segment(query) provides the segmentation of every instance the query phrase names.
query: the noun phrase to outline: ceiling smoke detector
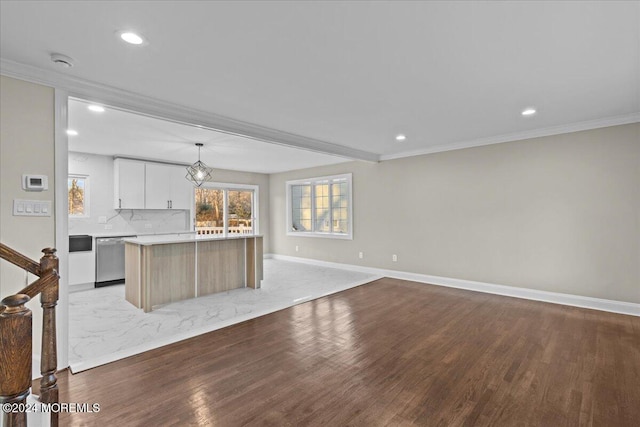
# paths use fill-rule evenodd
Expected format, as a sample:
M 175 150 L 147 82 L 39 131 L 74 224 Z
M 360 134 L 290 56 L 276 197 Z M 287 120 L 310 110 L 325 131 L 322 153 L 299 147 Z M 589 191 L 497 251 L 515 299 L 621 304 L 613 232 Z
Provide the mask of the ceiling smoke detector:
M 74 65 L 73 63 L 73 59 L 65 55 L 55 53 L 51 55 L 51 61 L 57 65 L 58 65 L 65 68 L 70 68 Z

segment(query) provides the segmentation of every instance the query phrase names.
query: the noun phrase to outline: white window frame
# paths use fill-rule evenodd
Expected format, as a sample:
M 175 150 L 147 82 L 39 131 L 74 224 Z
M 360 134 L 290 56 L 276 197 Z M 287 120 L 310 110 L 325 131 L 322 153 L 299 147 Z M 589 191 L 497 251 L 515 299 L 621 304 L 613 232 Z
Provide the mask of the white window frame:
M 343 174 L 295 180 L 286 181 L 285 185 L 287 210 L 285 227 L 287 236 L 310 237 L 330 238 L 348 240 L 353 240 L 353 200 L 352 173 Z M 292 204 L 291 187 L 295 185 L 306 184 L 311 185 L 311 221 L 312 227 L 315 227 L 316 219 L 315 196 L 315 185 L 324 181 L 332 181 L 337 179 L 345 179 L 347 183 L 348 193 L 347 219 L 348 223 L 348 233 L 323 232 L 317 231 L 296 231 L 292 229 Z M 333 210 L 331 206 L 331 185 L 329 185 L 329 203 L 330 221 L 331 227 L 333 227 Z
M 252 213 L 253 235 L 256 236 L 260 235 L 259 228 L 259 185 L 210 182 L 206 182 L 202 184 L 202 188 L 223 191 L 223 207 L 224 205 L 223 218 L 224 227 L 222 237 L 227 238 L 229 234 L 228 231 L 229 226 L 228 225 L 229 216 L 228 209 L 228 191 L 245 190 L 253 190 Z M 197 231 L 195 213 L 196 215 L 195 197 L 193 197 L 192 203 L 193 221 L 193 230 Z
M 68 212 L 68 206 L 67 209 L 67 215 L 69 219 L 76 218 L 90 218 L 90 179 L 89 175 L 77 174 L 68 174 L 67 183 L 67 197 L 68 199 L 69 188 L 68 179 L 83 179 L 85 184 L 84 189 L 84 202 L 83 200 L 84 208 L 84 213 L 80 215 L 73 215 Z

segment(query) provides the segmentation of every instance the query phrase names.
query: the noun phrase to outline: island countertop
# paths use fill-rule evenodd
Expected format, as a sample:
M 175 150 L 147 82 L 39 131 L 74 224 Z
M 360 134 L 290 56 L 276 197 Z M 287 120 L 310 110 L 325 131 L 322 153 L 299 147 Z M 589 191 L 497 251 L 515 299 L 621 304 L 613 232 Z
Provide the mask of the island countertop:
M 230 235 L 226 237 L 218 235 L 199 235 L 194 232 L 184 232 L 167 235 L 154 235 L 142 236 L 135 238 L 127 238 L 122 240 L 126 243 L 130 243 L 145 246 L 162 244 L 185 243 L 221 240 L 248 239 L 249 238 L 262 237 L 262 235 L 250 234 L 244 234 Z
M 86 234 L 92 237 L 96 238 L 100 238 L 123 237 L 132 238 L 151 235 L 169 235 L 185 233 L 190 233 L 189 231 L 179 230 L 173 231 L 155 231 L 151 232 L 145 231 L 146 232 L 126 231 L 104 231 L 84 233 L 77 233 L 80 234 Z

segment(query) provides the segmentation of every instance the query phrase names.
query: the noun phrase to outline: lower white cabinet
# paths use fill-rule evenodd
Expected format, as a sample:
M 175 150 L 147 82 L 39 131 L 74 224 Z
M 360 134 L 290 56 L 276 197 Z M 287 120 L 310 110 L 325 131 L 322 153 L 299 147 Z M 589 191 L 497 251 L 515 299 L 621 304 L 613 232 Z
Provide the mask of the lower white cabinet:
M 90 283 L 95 283 L 95 274 L 96 270 L 95 265 L 95 252 L 93 251 L 77 252 L 73 252 L 69 253 L 69 262 L 68 281 L 69 285 L 76 285 Z

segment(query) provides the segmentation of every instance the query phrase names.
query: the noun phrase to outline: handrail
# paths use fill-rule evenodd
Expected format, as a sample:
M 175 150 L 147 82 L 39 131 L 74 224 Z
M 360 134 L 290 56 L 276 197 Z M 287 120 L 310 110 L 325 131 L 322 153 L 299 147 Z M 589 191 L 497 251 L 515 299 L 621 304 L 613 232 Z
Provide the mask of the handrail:
M 22 412 L 2 412 L 4 427 L 25 427 L 27 422 L 25 404 L 32 382 L 32 312 L 25 304 L 40 293 L 40 298 L 43 315 L 41 362 L 40 399 L 41 403 L 58 403 L 58 391 L 56 374 L 57 364 L 56 333 L 56 323 L 55 308 L 57 304 L 59 288 L 58 259 L 55 255 L 56 249 L 46 248 L 42 250 L 43 254 L 39 264 L 0 242 L 0 258 L 8 261 L 39 277 L 38 279 L 17 293 L 0 300 L 0 340 L 2 344 L 0 351 L 0 403 L 17 404 L 16 408 L 23 408 Z M 51 426 L 58 427 L 58 413 L 54 411 L 50 413 Z
M 56 270 L 50 270 L 38 279 L 15 294 L 21 294 L 28 295 L 32 299 L 39 294 L 59 280 L 59 276 Z
M 37 263 L 24 255 L 5 245 L 0 242 L 0 258 L 1 258 L 37 276 L 41 276 L 40 264 Z

